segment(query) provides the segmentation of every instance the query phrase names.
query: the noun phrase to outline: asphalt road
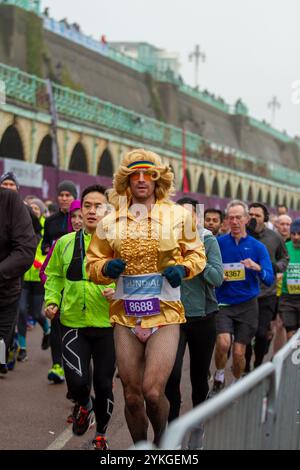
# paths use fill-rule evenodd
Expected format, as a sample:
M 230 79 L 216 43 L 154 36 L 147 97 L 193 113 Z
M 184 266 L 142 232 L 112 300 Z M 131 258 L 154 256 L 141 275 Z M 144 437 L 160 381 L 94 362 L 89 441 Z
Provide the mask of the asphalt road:
M 72 436 L 71 425 L 66 422 L 67 417 L 70 413 L 72 404 L 66 398 L 66 384 L 58 385 L 50 384 L 47 379 L 47 372 L 51 366 L 50 351 L 42 351 L 40 346 L 42 334 L 39 324 L 33 330 L 28 332 L 28 361 L 24 363 L 17 363 L 15 370 L 4 376 L 0 376 L 0 404 L 1 408 L 0 431 L 0 450 L 41 450 L 50 449 L 57 450 L 61 449 L 74 450 L 89 449 L 95 432 L 92 427 L 83 437 Z M 120 379 L 115 379 L 114 395 L 115 407 L 108 431 L 110 450 L 126 450 L 133 444 L 124 417 L 124 403 Z M 191 407 L 188 367 L 188 354 L 185 359 L 182 383 L 182 394 L 183 400 L 182 413 L 188 411 Z M 149 432 L 149 440 L 153 436 Z

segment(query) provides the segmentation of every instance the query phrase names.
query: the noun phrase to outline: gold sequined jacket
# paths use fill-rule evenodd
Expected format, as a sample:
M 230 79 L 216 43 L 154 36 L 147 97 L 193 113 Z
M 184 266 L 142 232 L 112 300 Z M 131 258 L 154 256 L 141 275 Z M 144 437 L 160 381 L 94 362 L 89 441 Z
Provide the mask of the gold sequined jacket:
M 137 275 L 153 273 L 162 273 L 166 267 L 174 265 L 181 265 L 185 267 L 188 275 L 186 279 L 190 279 L 202 272 L 206 265 L 205 251 L 189 211 L 169 201 L 156 202 L 152 212 L 143 216 L 138 213 L 133 213 L 127 209 L 118 211 L 105 217 L 100 223 L 87 251 L 87 272 L 91 281 L 97 284 L 110 284 L 112 280 L 104 276 L 102 271 L 105 264 L 112 259 L 121 257 L 126 263 L 125 275 Z M 148 328 L 170 324 L 186 323 L 182 302 L 168 302 L 160 301 L 161 313 L 153 317 L 143 317 L 141 327 Z M 135 327 L 136 319 L 125 316 L 122 299 L 111 302 L 110 315 L 112 324 L 117 323 L 124 326 Z

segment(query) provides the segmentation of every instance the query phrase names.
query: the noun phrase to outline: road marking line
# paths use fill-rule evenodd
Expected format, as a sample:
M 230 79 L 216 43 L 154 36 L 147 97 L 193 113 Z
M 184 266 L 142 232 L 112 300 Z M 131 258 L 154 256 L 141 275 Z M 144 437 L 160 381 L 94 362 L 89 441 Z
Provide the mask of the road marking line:
M 46 450 L 54 451 L 55 450 L 59 450 L 63 449 L 73 436 L 73 434 L 72 429 L 67 429 L 61 433 L 55 440 Z

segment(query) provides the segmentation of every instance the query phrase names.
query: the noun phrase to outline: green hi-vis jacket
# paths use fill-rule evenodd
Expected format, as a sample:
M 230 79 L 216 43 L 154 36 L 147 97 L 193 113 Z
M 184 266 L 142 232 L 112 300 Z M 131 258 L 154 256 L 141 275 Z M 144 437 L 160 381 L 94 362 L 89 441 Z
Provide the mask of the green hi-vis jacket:
M 46 255 L 44 255 L 43 256 L 41 247 L 42 245 L 44 231 L 45 219 L 43 216 L 39 219 L 42 228 L 41 233 L 41 239 L 38 244 L 35 256 L 34 262 L 31 268 L 25 273 L 24 277 L 24 281 L 29 282 L 36 282 L 40 283 L 41 282 L 39 274 L 40 273 L 40 269 L 46 258 Z
M 91 241 L 91 235 L 81 232 L 77 233 L 71 233 L 64 236 L 58 240 L 45 272 L 47 279 L 45 286 L 45 305 L 55 304 L 60 307 L 60 321 L 64 326 L 72 328 L 87 328 L 91 327 L 102 328 L 106 328 L 111 327 L 109 316 L 109 304 L 102 294 L 103 291 L 109 287 L 115 288 L 114 283 L 108 286 L 96 285 L 89 281 L 86 274 L 86 260 L 85 253 Z

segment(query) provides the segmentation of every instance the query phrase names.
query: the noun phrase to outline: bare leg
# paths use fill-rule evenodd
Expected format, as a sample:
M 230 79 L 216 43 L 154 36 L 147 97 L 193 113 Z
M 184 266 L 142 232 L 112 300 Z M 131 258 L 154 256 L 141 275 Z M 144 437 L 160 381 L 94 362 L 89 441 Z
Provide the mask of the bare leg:
M 228 359 L 228 353 L 230 349 L 231 345 L 231 335 L 226 333 L 227 334 L 222 334 L 218 335 L 216 343 L 215 358 L 216 369 L 221 370 L 225 369 Z
M 167 424 L 169 409 L 169 402 L 165 395 L 165 391 L 166 385 L 173 368 L 175 362 L 179 341 L 179 325 L 169 325 L 161 328 L 148 340 L 146 347 L 146 360 L 143 384 L 143 392 L 146 403 L 147 414 L 153 427 L 154 435 L 154 444 L 159 445 L 160 440 Z
M 277 315 L 277 317 L 274 323 L 275 329 L 275 334 L 273 346 L 273 355 L 274 355 L 285 345 L 287 340 L 286 331 L 284 327 L 281 319 L 279 315 Z
M 233 374 L 236 379 L 239 379 L 242 375 L 245 369 L 246 361 L 245 357 L 246 347 L 245 345 L 238 343 L 234 343 L 233 348 Z
M 128 427 L 134 443 L 138 442 L 142 440 L 147 440 L 147 433 L 149 422 L 146 413 L 142 391 L 142 383 L 144 371 L 144 363 L 145 345 L 140 342 L 127 327 L 116 325 L 114 331 L 115 346 L 118 371 L 123 387 L 125 402 L 125 415 Z

